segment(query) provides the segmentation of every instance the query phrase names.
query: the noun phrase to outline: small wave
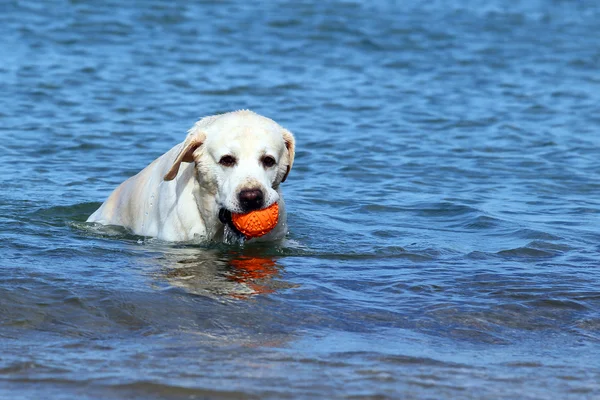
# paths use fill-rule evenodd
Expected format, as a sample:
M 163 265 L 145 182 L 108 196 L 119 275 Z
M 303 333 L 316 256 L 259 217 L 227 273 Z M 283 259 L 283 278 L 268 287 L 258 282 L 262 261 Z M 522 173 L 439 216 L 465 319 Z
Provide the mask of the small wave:
M 57 206 L 39 209 L 31 213 L 30 216 L 35 220 L 41 220 L 49 223 L 52 225 L 58 226 L 70 221 L 84 221 L 102 204 L 95 202 L 90 202 L 86 203 L 80 203 L 67 206 Z
M 562 238 L 558 236 L 546 232 L 530 229 L 520 229 L 511 233 L 512 236 L 518 237 L 526 239 L 537 240 L 561 240 Z
M 144 380 L 123 384 L 109 385 L 108 388 L 122 392 L 134 394 L 138 397 L 140 393 L 146 393 L 151 399 L 158 395 L 162 398 L 163 396 L 171 398 L 208 398 L 231 399 L 257 399 L 261 397 L 243 391 L 196 388 L 170 384 L 150 381 L 142 381 Z
M 9 375 L 22 374 L 43 373 L 48 374 L 53 373 L 57 373 L 70 372 L 70 370 L 46 365 L 39 362 L 31 361 L 22 361 L 20 362 L 15 362 L 0 368 L 0 375 Z
M 464 224 L 464 227 L 471 230 L 492 230 L 497 228 L 504 223 L 504 221 L 490 216 L 481 215 L 476 217 L 470 221 Z
M 403 365 L 418 365 L 422 366 L 455 367 L 468 368 L 469 366 L 462 364 L 451 362 L 443 361 L 431 358 L 423 357 L 416 357 L 404 355 L 373 355 L 373 357 L 382 362 Z
M 541 299 L 532 301 L 526 304 L 533 306 L 540 309 L 545 308 L 556 310 L 563 309 L 567 309 L 579 311 L 587 310 L 589 308 L 584 304 L 575 300 L 565 299 L 558 299 L 551 298 L 547 299 Z
M 500 256 L 512 258 L 527 258 L 534 259 L 547 258 L 551 258 L 556 255 L 552 252 L 538 249 L 529 247 L 521 247 L 517 248 L 504 250 L 495 253 Z
M 133 234 L 131 231 L 124 227 L 115 225 L 104 225 L 96 223 L 81 222 L 75 221 L 70 221 L 66 224 L 72 228 L 85 235 L 130 241 L 138 243 L 144 243 L 153 239 L 142 236 Z
M 413 209 L 416 214 L 427 217 L 451 217 L 462 216 L 473 213 L 480 212 L 479 210 L 471 206 L 443 201 L 445 202 L 433 203 L 427 203 L 414 208 Z

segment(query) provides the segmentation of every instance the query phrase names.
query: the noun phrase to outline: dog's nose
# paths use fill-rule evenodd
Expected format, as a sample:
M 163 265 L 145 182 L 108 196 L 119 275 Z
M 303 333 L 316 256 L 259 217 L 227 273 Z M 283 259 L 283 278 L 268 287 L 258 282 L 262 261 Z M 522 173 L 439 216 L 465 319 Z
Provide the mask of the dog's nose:
M 263 191 L 259 189 L 246 189 L 239 192 L 239 200 L 242 207 L 245 211 L 250 211 L 262 208 L 264 199 Z

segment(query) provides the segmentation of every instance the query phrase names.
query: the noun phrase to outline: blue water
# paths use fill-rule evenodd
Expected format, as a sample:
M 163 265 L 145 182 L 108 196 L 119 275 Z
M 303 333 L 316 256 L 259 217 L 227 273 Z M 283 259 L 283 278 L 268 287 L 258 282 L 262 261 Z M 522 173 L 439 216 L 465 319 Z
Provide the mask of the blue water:
M 600 397 L 600 8 L 597 2 L 548 0 L 423 2 L 248 2 L 3 0 L 0 11 L 0 399 L 356 398 L 589 399 Z M 246 107 L 267 116 L 296 133 L 297 159 L 284 188 L 291 232 L 285 242 L 271 245 L 173 244 L 136 236 L 116 227 L 102 229 L 84 222 L 117 185 L 185 138 L 186 131 L 202 116 Z

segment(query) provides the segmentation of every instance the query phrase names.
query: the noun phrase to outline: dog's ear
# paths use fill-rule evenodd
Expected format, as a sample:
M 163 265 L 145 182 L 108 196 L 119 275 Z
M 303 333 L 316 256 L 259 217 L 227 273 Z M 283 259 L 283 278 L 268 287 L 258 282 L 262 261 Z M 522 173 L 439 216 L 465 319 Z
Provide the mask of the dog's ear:
M 286 167 L 286 171 L 281 181 L 282 183 L 285 182 L 294 162 L 295 150 L 295 139 L 293 135 L 289 130 L 283 129 L 283 137 L 288 154 L 288 164 Z
M 204 143 L 206 136 L 203 132 L 197 132 L 189 135 L 184 143 L 182 148 L 180 152 L 170 169 L 164 177 L 164 181 L 170 181 L 174 179 L 177 175 L 182 162 L 190 163 L 188 162 L 194 162 L 194 152 Z

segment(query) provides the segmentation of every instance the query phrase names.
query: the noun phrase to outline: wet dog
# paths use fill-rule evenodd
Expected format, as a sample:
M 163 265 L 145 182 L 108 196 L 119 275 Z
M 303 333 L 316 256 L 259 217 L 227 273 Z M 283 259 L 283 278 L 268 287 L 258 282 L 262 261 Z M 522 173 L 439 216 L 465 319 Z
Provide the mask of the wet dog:
M 230 224 L 230 213 L 242 213 L 265 208 L 277 202 L 279 206 L 279 222 L 272 231 L 257 240 L 276 240 L 284 237 L 287 232 L 286 213 L 280 186 L 286 179 L 293 165 L 295 150 L 295 139 L 291 133 L 272 120 L 247 110 L 243 110 L 203 118 L 191 128 L 184 142 L 177 145 L 157 159 L 136 175 L 130 178 L 117 187 L 100 208 L 91 215 L 87 221 L 108 225 L 119 225 L 130 229 L 134 234 L 155 237 L 167 241 L 222 240 L 227 233 L 235 230 Z

